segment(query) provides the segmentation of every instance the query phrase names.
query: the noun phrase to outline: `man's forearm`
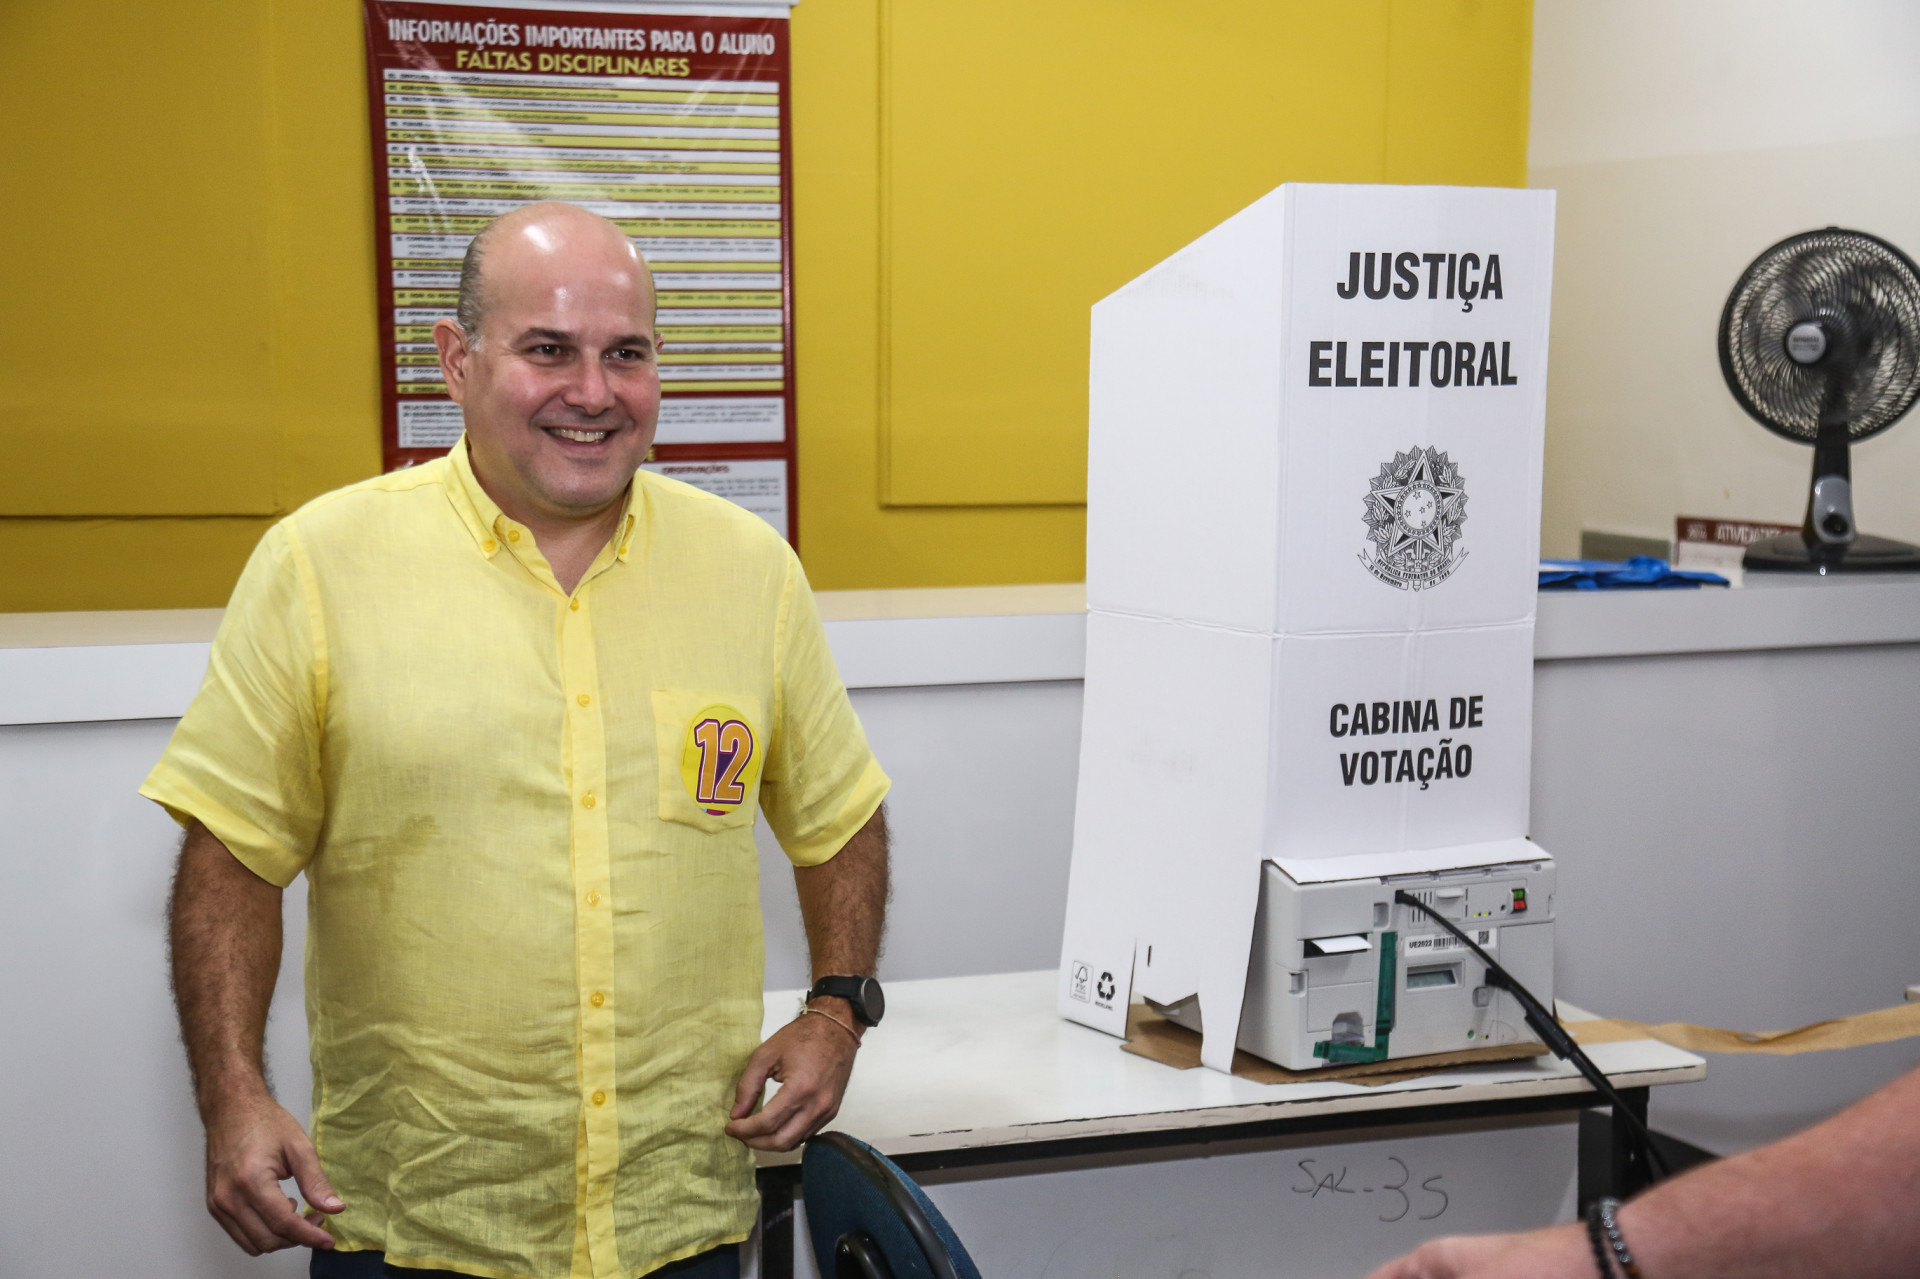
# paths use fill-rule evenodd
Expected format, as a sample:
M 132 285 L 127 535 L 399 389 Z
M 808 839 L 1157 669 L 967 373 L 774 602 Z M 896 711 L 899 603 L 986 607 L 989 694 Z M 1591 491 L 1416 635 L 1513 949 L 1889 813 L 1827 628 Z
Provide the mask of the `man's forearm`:
M 1621 1229 L 1648 1279 L 1705 1279 L 1838 1274 L 1864 1277 L 1912 1275 L 1920 1248 L 1920 1074 L 1917 1070 L 1817 1126 L 1778 1143 L 1710 1164 L 1652 1190 L 1620 1210 Z
M 249 871 L 203 826 L 195 822 L 184 840 L 169 907 L 173 987 L 196 1095 L 203 1118 L 224 1100 L 265 1089 L 263 1042 L 265 1024 L 280 962 L 282 941 L 281 890 Z
M 830 860 L 815 866 L 795 868 L 795 877 L 815 980 L 828 975 L 873 975 L 878 962 L 889 892 L 889 847 L 884 806 Z
M 212 834 L 195 822 L 184 841 L 169 907 L 174 991 L 200 1112 L 207 1131 L 207 1205 L 211 1214 L 241 1247 L 253 1256 L 294 1246 L 332 1248 L 333 1236 L 301 1215 L 280 1184 L 292 1176 L 312 1209 L 335 1214 L 345 1206 L 328 1181 L 306 1132 L 271 1096 L 265 1075 L 262 1048 L 265 1024 L 280 961 L 282 890 L 253 874 Z
M 1621 1209 L 1617 1221 L 1641 1274 L 1648 1279 L 1802 1279 L 1816 1274 L 1876 1279 L 1913 1275 L 1920 1243 L 1920 1099 L 1920 1071 L 1915 1071 L 1816 1127 L 1778 1143 L 1700 1167 L 1643 1194 Z M 1373 1279 L 1593 1279 L 1601 1273 L 1583 1227 L 1576 1223 L 1519 1234 L 1439 1238 L 1375 1272 Z
M 862 1035 L 848 1000 L 826 996 L 808 1003 L 808 1009 L 825 1016 L 800 1016 L 771 1036 L 753 1055 L 740 1077 L 726 1132 L 757 1150 L 791 1151 L 836 1116 Z M 826 862 L 794 871 L 810 951 L 812 976 L 873 976 L 878 961 L 888 895 L 888 839 L 882 808 Z M 779 1092 L 756 1114 L 768 1081 L 779 1082 Z M 824 1025 L 831 1018 L 841 1029 Z

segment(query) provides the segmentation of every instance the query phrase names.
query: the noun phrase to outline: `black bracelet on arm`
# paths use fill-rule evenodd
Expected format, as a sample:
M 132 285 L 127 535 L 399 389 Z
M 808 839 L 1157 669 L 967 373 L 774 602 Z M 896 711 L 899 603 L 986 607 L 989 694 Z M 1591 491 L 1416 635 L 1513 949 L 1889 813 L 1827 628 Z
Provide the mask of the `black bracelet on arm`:
M 1589 1207 L 1584 1220 L 1587 1235 L 1601 1279 L 1615 1279 L 1612 1265 L 1610 1249 L 1605 1238 L 1598 1211 L 1599 1206 L 1597 1202 Z
M 1628 1279 L 1643 1279 L 1642 1273 L 1625 1241 L 1616 1216 L 1621 1201 L 1606 1196 L 1591 1205 L 1587 1214 L 1588 1230 L 1604 1279 L 1612 1279 L 1608 1258 L 1618 1264 L 1620 1272 Z

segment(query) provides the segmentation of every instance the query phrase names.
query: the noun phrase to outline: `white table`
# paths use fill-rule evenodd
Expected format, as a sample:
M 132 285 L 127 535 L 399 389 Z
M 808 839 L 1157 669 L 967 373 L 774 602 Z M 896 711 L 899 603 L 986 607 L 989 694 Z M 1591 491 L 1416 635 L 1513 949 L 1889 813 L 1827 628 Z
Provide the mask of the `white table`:
M 1232 1140 L 1589 1108 L 1594 1094 L 1570 1064 L 1551 1058 L 1467 1068 L 1371 1087 L 1339 1082 L 1265 1085 L 1201 1068 L 1179 1071 L 1123 1051 L 1117 1039 L 1061 1019 L 1054 1010 L 1055 972 L 1046 971 L 889 983 L 885 1023 L 869 1033 L 834 1128 L 861 1138 L 912 1172 L 955 1167 L 1016 1167 L 1026 1161 Z M 1594 1044 L 1587 1053 L 1644 1119 L 1649 1087 L 1704 1079 L 1704 1059 L 1654 1040 Z M 793 1204 L 800 1154 L 761 1154 L 762 1279 L 788 1279 L 792 1272 Z M 1591 1150 L 1583 1128 L 1580 1199 L 1610 1191 L 1632 1176 L 1622 1124 L 1614 1124 L 1608 1149 Z M 764 1030 L 769 1034 L 796 1015 L 800 991 L 768 992 Z

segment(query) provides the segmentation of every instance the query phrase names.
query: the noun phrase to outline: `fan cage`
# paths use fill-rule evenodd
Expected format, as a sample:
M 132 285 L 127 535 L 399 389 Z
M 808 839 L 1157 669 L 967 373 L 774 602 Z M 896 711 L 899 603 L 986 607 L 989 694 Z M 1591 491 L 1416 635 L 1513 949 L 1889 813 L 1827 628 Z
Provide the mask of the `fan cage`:
M 1845 423 L 1849 440 L 1864 439 L 1895 423 L 1920 397 L 1920 271 L 1900 249 L 1868 233 L 1831 228 L 1792 236 L 1766 249 L 1745 271 L 1726 302 L 1719 333 L 1720 361 L 1730 389 L 1747 414 L 1786 438 L 1810 443 L 1817 437 L 1824 412 Z M 1791 327 L 1809 319 L 1826 324 L 1839 360 L 1801 366 L 1786 353 L 1785 338 Z M 1829 406 L 1829 379 L 1845 376 L 1848 383 Z

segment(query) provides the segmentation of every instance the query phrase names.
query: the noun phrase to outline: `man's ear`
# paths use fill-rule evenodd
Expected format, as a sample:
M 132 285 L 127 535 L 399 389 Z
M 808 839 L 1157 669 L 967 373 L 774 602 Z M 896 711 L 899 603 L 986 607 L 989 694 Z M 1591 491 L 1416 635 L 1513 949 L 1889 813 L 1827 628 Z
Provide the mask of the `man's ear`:
M 471 352 L 465 332 L 454 320 L 443 318 L 434 323 L 433 337 L 438 349 L 440 364 L 447 385 L 449 397 L 456 403 L 463 404 L 466 364 Z

